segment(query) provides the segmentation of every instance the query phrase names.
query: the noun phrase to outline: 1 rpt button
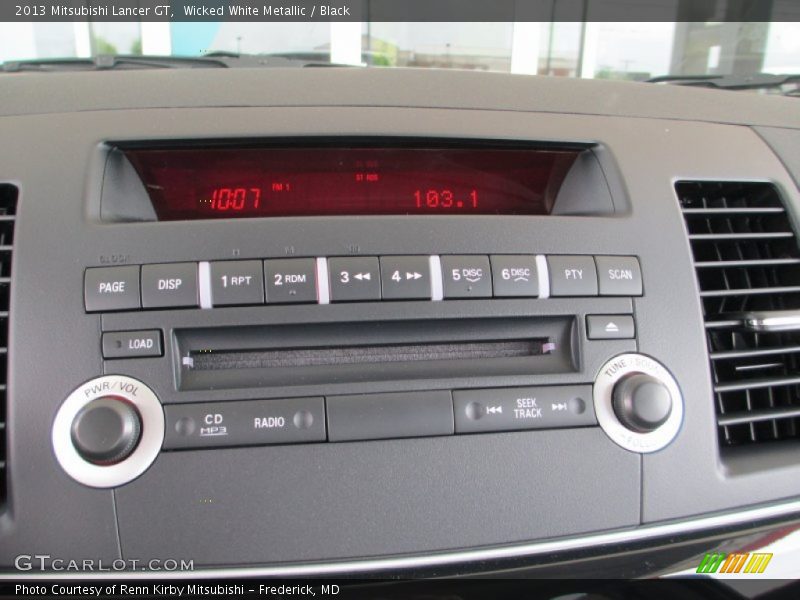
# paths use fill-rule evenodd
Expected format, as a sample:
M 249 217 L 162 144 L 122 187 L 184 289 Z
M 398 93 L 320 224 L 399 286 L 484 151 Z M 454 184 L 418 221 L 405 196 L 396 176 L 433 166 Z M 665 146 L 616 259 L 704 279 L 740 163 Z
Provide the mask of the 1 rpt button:
M 211 279 L 212 301 L 213 306 L 228 306 L 262 304 L 264 300 L 264 289 L 262 263 L 259 259 L 251 261 L 222 261 L 210 263 Z

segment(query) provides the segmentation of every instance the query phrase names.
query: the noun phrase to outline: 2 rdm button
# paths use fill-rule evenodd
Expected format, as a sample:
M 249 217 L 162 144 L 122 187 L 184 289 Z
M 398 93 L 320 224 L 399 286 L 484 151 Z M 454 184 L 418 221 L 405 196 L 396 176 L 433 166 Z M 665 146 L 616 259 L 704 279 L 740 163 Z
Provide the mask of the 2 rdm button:
M 266 281 L 266 298 L 268 303 L 312 303 L 317 301 L 317 289 L 315 261 L 309 258 L 302 258 L 298 259 L 277 259 L 264 261 L 264 273 Z

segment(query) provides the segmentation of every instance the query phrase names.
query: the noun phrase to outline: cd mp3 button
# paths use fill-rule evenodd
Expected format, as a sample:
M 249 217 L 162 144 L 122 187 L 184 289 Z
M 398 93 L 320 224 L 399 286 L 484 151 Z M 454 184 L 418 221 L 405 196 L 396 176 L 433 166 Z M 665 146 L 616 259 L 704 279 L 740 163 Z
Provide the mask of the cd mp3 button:
M 596 425 L 592 395 L 592 387 L 587 385 L 513 388 L 505 388 L 453 391 L 453 398 L 455 413 L 455 433 L 470 433 L 538 429 L 563 428 Z
M 163 449 L 172 449 L 279 444 L 326 441 L 324 398 L 305 398 L 184 404 L 165 406 L 166 428 Z
M 141 272 L 142 304 L 144 308 L 181 307 L 197 307 L 199 302 L 198 289 L 198 263 L 181 263 L 147 265 L 143 266 Z
M 330 285 L 330 298 L 332 302 L 343 302 L 381 300 L 381 287 L 379 262 L 377 257 L 342 257 L 328 259 L 328 266 Z
M 383 299 L 431 299 L 431 284 L 429 256 L 386 256 L 380 258 Z
M 599 291 L 594 259 L 590 256 L 546 256 L 550 275 L 550 290 L 551 296 L 597 296 Z
M 88 312 L 123 310 L 140 308 L 139 287 L 139 266 L 125 266 L 123 267 L 91 268 L 86 269 L 84 279 L 85 310 Z
M 444 298 L 448 299 L 457 298 L 487 298 L 492 296 L 491 270 L 488 256 L 472 255 L 454 255 L 452 256 L 442 256 L 441 261 L 444 284 Z
M 495 297 L 538 297 L 538 279 L 535 255 L 492 255 L 491 260 L 493 288 Z
M 211 276 L 212 306 L 224 306 L 262 304 L 264 300 L 264 290 L 262 264 L 260 260 L 251 260 L 249 261 L 226 261 L 214 262 L 210 264 Z
M 315 260 L 310 258 L 301 258 L 299 259 L 277 259 L 264 261 L 264 271 L 266 282 L 266 295 L 268 303 L 312 303 L 317 301 Z

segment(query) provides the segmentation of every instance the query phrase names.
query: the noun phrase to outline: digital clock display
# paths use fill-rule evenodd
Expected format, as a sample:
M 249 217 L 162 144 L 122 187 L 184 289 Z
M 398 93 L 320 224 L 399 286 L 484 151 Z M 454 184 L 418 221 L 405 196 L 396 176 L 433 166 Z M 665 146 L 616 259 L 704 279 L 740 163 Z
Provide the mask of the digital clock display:
M 216 148 L 128 149 L 125 154 L 138 173 L 150 197 L 159 220 L 180 220 L 255 217 L 366 215 L 538 215 L 549 214 L 561 183 L 580 151 L 567 149 L 491 148 L 328 147 L 250 148 Z

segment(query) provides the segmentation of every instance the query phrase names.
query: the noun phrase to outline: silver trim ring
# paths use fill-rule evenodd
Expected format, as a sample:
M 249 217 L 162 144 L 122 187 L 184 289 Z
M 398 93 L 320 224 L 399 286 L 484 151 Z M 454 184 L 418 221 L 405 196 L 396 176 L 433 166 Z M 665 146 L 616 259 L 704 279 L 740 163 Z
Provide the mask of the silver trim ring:
M 653 358 L 635 353 L 629 353 L 616 356 L 605 363 L 601 368 L 593 386 L 593 396 L 597 420 L 603 430 L 616 444 L 629 451 L 639 453 L 651 453 L 663 449 L 675 438 L 681 427 L 683 419 L 683 400 L 678 384 L 666 368 Z M 619 380 L 632 373 L 643 373 L 654 377 L 667 387 L 673 402 L 671 412 L 666 422 L 654 431 L 647 433 L 639 433 L 630 430 L 621 423 L 614 412 L 612 401 L 614 387 Z
M 145 384 L 135 379 L 120 375 L 109 375 L 93 379 L 76 388 L 62 404 L 54 420 L 52 431 L 52 445 L 57 460 L 66 473 L 75 480 L 90 487 L 105 488 L 120 486 L 134 480 L 152 464 L 158 455 L 163 442 L 165 429 L 163 408 L 154 392 Z M 141 438 L 135 450 L 124 460 L 114 465 L 102 466 L 89 463 L 79 455 L 72 442 L 71 429 L 75 417 L 82 408 L 95 399 L 110 395 L 125 399 L 135 406 L 141 418 Z

